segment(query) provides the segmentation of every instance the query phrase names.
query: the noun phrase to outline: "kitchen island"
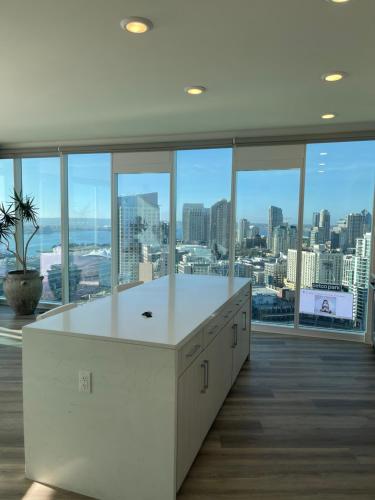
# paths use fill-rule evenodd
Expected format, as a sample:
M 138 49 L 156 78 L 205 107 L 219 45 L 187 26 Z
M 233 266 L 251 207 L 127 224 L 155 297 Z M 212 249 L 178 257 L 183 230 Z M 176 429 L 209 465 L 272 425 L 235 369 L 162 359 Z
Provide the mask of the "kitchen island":
M 23 330 L 23 369 L 26 476 L 30 479 L 104 500 L 174 500 L 179 489 L 206 435 L 249 353 L 251 288 L 247 278 L 180 275 L 168 276 L 85 304 L 26 326 Z

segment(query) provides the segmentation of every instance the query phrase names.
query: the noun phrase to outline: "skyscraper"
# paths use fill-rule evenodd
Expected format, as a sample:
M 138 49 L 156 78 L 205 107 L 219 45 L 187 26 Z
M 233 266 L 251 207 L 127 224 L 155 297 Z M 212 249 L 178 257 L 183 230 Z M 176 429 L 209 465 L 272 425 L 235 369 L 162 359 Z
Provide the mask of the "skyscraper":
M 319 212 L 313 212 L 312 223 L 312 227 L 317 227 L 319 226 L 320 214 Z
M 319 244 L 323 244 L 324 242 L 323 228 L 315 226 L 314 228 L 313 226 L 310 232 L 310 247 L 312 247 L 315 245 Z
M 264 266 L 264 276 L 265 284 L 277 288 L 282 288 L 284 285 L 284 280 L 287 276 L 287 259 L 278 258 L 273 262 L 266 262 Z
M 272 235 L 273 235 L 272 242 L 272 251 L 275 256 L 277 256 L 281 253 L 286 253 L 288 248 L 288 224 L 282 224 L 273 228 Z
M 362 238 L 364 233 L 364 215 L 361 213 L 351 213 L 347 215 L 348 244 L 348 246 L 353 249 L 356 245 L 356 238 Z
M 297 226 L 295 225 L 289 225 L 287 229 L 287 250 L 290 249 L 296 249 L 297 247 Z
M 139 263 L 142 262 L 142 245 L 160 245 L 160 208 L 158 204 L 158 193 L 146 193 L 136 195 L 118 197 L 119 215 L 119 233 L 120 245 L 119 266 L 120 280 L 125 282 L 137 280 L 139 275 Z
M 248 220 L 249 219 L 244 218 L 242 219 L 240 219 L 238 229 L 238 235 L 237 233 L 239 243 L 242 244 L 243 240 L 249 236 L 249 232 L 250 224 Z
M 323 208 L 320 212 L 319 221 L 319 226 L 322 230 L 322 236 L 323 240 L 322 243 L 325 243 L 329 241 L 330 235 L 330 214 L 328 210 L 324 209 Z
M 371 232 L 372 221 L 372 217 L 370 212 L 365 209 L 361 211 L 361 213 L 363 217 L 363 234 L 370 232 Z
M 217 250 L 222 256 L 227 254 L 229 250 L 230 223 L 231 209 L 231 203 L 224 199 L 214 204 L 211 208 L 210 215 L 210 244 L 211 248 Z
M 354 318 L 362 329 L 365 329 L 366 319 L 367 302 L 368 292 L 368 282 L 370 270 L 371 240 L 371 233 L 366 233 L 363 237 L 356 240 L 356 250 L 354 260 L 353 286 L 349 288 L 352 292 L 354 296 L 354 301 L 353 310 Z
M 273 231 L 275 227 L 280 226 L 283 222 L 283 213 L 281 208 L 275 206 L 271 206 L 270 208 L 269 206 L 269 218 L 268 229 L 267 244 L 269 249 L 273 251 Z
M 208 243 L 209 218 L 209 210 L 200 203 L 187 203 L 183 205 L 183 242 L 188 244 L 195 243 Z
M 311 288 L 313 283 L 341 284 L 342 278 L 343 260 L 343 256 L 341 252 L 330 252 L 326 250 L 323 245 L 315 245 L 313 251 L 302 251 L 301 272 L 301 288 Z M 288 258 L 287 279 L 292 284 L 296 282 L 297 250 L 293 249 L 288 250 Z
M 343 254 L 340 252 L 331 252 L 324 250 L 319 249 L 314 249 L 314 253 L 316 254 L 315 271 L 315 282 L 318 283 L 337 284 L 341 285 L 342 280 L 343 258 Z

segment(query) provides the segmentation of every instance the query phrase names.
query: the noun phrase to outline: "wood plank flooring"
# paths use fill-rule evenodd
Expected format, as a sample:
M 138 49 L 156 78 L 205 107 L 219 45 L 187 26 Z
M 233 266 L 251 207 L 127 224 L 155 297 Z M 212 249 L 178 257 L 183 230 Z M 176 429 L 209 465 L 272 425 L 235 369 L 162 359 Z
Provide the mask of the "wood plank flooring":
M 360 344 L 345 342 L 263 334 L 253 336 L 251 362 L 246 364 L 221 410 L 191 470 L 178 495 L 179 500 L 375 500 L 375 355 L 373 349 Z M 36 484 L 24 479 L 21 374 L 21 348 L 2 344 L 0 338 L 0 500 L 75 500 L 87 498 Z
M 11 329 L 16 329 L 16 330 L 20 329 L 27 324 L 35 321 L 36 315 L 44 311 L 38 309 L 34 315 L 22 316 L 16 316 L 10 307 L 4 304 L 0 305 L 0 327 L 3 327 Z

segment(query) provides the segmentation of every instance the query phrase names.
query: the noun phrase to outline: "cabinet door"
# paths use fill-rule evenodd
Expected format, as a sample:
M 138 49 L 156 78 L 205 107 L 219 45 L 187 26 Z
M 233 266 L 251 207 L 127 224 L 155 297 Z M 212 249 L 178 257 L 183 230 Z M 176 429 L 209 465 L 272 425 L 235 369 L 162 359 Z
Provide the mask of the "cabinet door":
M 233 360 L 232 383 L 235 381 L 243 364 L 248 356 L 250 351 L 250 304 L 248 300 L 235 316 L 233 322 L 232 329 L 233 327 L 233 343 L 234 347 L 233 352 Z
M 202 353 L 183 374 L 179 379 L 178 386 L 178 393 L 177 426 L 178 430 L 177 441 L 177 488 L 179 488 L 193 461 L 201 446 L 204 429 L 203 421 L 205 417 L 205 402 L 207 379 L 204 353 Z
M 205 352 L 205 359 L 204 361 L 207 365 L 207 387 L 205 395 L 206 396 L 203 400 L 203 409 L 202 422 L 204 426 L 204 432 L 203 439 L 209 430 L 231 387 L 232 367 L 232 350 L 228 340 L 228 329 L 232 330 L 230 324 L 221 330 L 212 343 L 208 347 Z

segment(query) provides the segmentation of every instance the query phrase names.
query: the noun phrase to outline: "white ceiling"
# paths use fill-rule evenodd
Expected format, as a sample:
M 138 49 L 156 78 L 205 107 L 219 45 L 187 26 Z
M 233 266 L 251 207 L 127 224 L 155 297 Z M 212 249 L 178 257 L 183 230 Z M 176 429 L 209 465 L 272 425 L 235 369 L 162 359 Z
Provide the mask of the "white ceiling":
M 375 129 L 374 99 L 375 95 L 375 0 L 354 0 L 344 5 L 336 5 L 324 0 L 0 0 L 0 144 L 41 143 L 114 140 L 134 137 L 236 131 L 321 126 L 324 132 L 330 125 L 322 124 L 320 113 L 333 111 L 337 113 L 337 127 Z M 133 36 L 120 30 L 120 20 L 128 16 L 143 16 L 152 19 L 155 28 L 145 36 Z M 331 70 L 344 70 L 349 77 L 335 86 L 320 82 L 320 75 Z M 190 83 L 208 86 L 208 92 L 199 98 L 184 95 L 184 87 Z

